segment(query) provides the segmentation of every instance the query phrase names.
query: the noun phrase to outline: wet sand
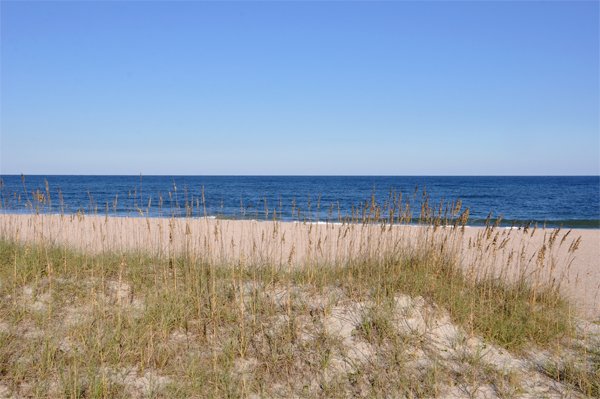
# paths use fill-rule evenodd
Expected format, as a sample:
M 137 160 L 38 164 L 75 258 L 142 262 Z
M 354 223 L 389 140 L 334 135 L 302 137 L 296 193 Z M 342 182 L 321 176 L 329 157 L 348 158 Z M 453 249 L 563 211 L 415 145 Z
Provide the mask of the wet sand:
M 42 241 L 51 244 L 65 244 L 74 249 L 100 253 L 104 252 L 145 251 L 161 256 L 170 256 L 184 250 L 196 257 L 226 262 L 238 261 L 284 265 L 302 267 L 308 264 L 325 264 L 334 265 L 349 259 L 384 256 L 387 252 L 431 243 L 453 247 L 470 274 L 477 275 L 493 270 L 495 274 L 512 276 L 524 273 L 541 281 L 560 283 L 565 292 L 573 299 L 582 315 L 587 319 L 600 320 L 600 230 L 577 229 L 560 231 L 556 234 L 550 229 L 486 229 L 482 227 L 450 228 L 436 228 L 415 226 L 349 225 L 335 224 L 199 219 L 164 219 L 61 215 L 24 215 L 0 214 L 0 236 L 29 242 Z M 570 252 L 578 238 L 577 249 Z

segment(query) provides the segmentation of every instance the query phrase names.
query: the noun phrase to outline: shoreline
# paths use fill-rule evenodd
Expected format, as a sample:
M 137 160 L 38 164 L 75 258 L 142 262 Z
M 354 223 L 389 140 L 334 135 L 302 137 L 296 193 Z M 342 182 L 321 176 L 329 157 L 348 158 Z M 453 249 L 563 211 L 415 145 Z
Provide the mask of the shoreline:
M 0 214 L 0 235 L 4 238 L 11 238 L 29 242 L 40 240 L 57 245 L 66 245 L 74 249 L 96 253 L 107 252 L 142 251 L 161 256 L 169 256 L 181 251 L 188 251 L 198 257 L 227 262 L 243 259 L 247 262 L 276 264 L 302 267 L 307 264 L 323 264 L 330 265 L 363 256 L 378 257 L 389 251 L 416 244 L 441 239 L 460 250 L 461 261 L 475 275 L 492 271 L 501 275 L 515 276 L 527 270 L 548 281 L 556 280 L 566 288 L 564 292 L 575 302 L 585 318 L 600 321 L 600 229 L 561 229 L 555 241 L 563 243 L 547 255 L 554 265 L 546 269 L 536 268 L 536 259 L 542 246 L 547 245 L 553 229 L 531 226 L 528 230 L 500 226 L 486 231 L 485 227 L 469 226 L 465 229 L 448 226 L 435 229 L 429 226 L 400 225 L 388 226 L 377 224 L 342 224 L 326 222 L 286 222 L 263 220 L 244 220 L 195 218 L 156 218 L 101 216 Z M 520 251 L 522 260 L 519 264 L 506 268 L 511 256 Z M 572 253 L 568 249 L 579 236 L 578 249 Z
M 295 217 L 282 219 L 279 215 L 276 219 L 261 217 L 241 217 L 238 215 L 225 216 L 221 214 L 201 216 L 199 215 L 174 215 L 170 216 L 160 215 L 142 215 L 137 211 L 133 210 L 129 213 L 118 214 L 82 213 L 87 217 L 145 219 L 206 220 L 237 221 L 271 222 L 288 223 L 338 224 L 361 224 L 361 222 L 353 222 L 339 218 L 321 219 L 312 216 L 307 220 L 299 220 Z M 582 230 L 595 230 L 600 231 L 600 220 L 559 220 L 555 221 L 539 220 L 521 220 L 517 219 L 513 220 L 501 218 L 501 222 L 497 228 L 514 229 L 528 225 L 531 229 L 537 224 L 538 228 L 549 230 L 559 228 L 563 229 Z M 25 208 L 22 212 L 10 212 L 0 209 L 0 215 L 37 216 L 78 216 L 78 212 L 73 213 L 55 212 L 49 213 L 45 211 L 37 214 L 33 214 Z M 469 219 L 465 227 L 476 228 L 484 228 L 486 224 L 486 219 Z M 400 225 L 421 226 L 418 222 L 418 218 L 413 218 L 410 222 L 394 220 L 394 225 Z M 380 218 L 381 222 L 369 222 L 372 224 L 389 224 L 389 218 Z M 488 223 L 492 226 L 499 218 L 490 218 Z M 577 224 L 577 226 L 572 226 L 572 224 Z

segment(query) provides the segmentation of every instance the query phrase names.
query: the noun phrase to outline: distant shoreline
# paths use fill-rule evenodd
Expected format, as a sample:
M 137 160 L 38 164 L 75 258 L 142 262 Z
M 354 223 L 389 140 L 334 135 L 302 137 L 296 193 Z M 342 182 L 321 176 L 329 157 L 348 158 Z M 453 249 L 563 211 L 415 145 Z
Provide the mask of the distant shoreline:
M 527 224 L 532 228 L 537 224 L 538 228 L 554 229 L 557 228 L 579 230 L 600 230 L 600 220 L 555 221 L 517 220 L 514 221 L 502 219 L 498 227 L 508 229 L 513 228 L 517 229 Z M 141 215 L 133 212 L 129 215 L 102 214 L 98 212 L 93 214 L 85 214 L 85 216 L 143 219 L 170 219 L 173 217 L 176 219 L 207 220 L 235 220 L 265 222 L 272 222 L 272 219 L 233 216 L 225 215 L 213 215 L 201 216 L 197 215 L 189 216 L 184 215 L 164 216 L 161 217 Z M 361 222 L 344 221 L 334 218 L 328 220 L 325 218 L 317 220 L 313 219 L 304 221 L 290 218 L 284 219 L 276 219 L 277 222 L 288 223 L 300 223 L 339 224 L 356 223 L 360 224 Z M 478 228 L 485 227 L 486 220 L 482 219 L 469 219 L 465 227 L 474 228 Z M 31 211 L 17 212 L 0 210 L 0 214 L 13 215 L 21 215 L 25 216 L 32 215 Z M 418 218 L 414 218 L 410 223 L 401 223 L 413 226 L 419 226 Z M 57 216 L 64 214 L 59 212 L 45 212 L 39 214 Z M 63 213 L 67 216 L 72 215 L 76 216 L 77 212 Z M 388 220 L 383 217 L 381 223 L 389 224 Z M 498 219 L 490 219 L 489 223 L 494 224 Z M 394 226 L 401 224 L 394 222 Z

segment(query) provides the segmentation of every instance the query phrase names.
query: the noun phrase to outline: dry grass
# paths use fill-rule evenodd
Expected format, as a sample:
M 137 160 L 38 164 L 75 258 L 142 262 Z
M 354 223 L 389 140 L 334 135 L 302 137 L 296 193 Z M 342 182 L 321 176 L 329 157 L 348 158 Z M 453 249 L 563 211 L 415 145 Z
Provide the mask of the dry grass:
M 351 256 L 317 257 L 300 253 L 303 262 L 292 262 L 292 257 L 221 257 L 214 247 L 187 247 L 171 252 L 140 250 L 84 252 L 53 244 L 45 237 L 22 242 L 3 225 L 0 247 L 0 397 L 105 398 L 132 397 L 408 397 L 571 397 L 598 395 L 598 325 L 580 323 L 557 283 L 544 272 L 555 269 L 557 248 L 571 244 L 570 253 L 578 246 L 559 231 L 544 231 L 544 243 L 533 258 L 525 258 L 517 251 L 507 258 L 497 256 L 506 243 L 498 239 L 498 226 L 488 225 L 470 245 L 470 257 L 462 253 L 461 238 L 468 211 L 460 214 L 460 204 L 430 209 L 425 199 L 421 202 L 419 235 L 413 240 L 399 240 L 392 226 L 413 220 L 409 205 L 377 206 L 373 199 L 341 226 L 367 226 Z M 516 237 L 534 234 L 528 226 L 513 230 Z M 278 223 L 273 223 L 273 237 L 277 237 Z

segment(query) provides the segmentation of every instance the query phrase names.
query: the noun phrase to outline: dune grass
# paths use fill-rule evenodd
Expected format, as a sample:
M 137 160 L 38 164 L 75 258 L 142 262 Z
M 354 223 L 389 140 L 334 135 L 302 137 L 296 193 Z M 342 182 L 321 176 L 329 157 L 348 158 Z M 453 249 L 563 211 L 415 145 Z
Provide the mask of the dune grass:
M 421 207 L 422 237 L 411 243 L 399 243 L 376 255 L 368 245 L 351 258 L 292 265 L 290 261 L 252 262 L 252 257 L 222 261 L 210 253 L 192 251 L 163 254 L 138 249 L 121 252 L 87 253 L 41 240 L 20 241 L 7 234 L 0 238 L 0 389 L 19 397 L 104 398 L 133 397 L 437 397 L 457 390 L 470 398 L 489 389 L 496 397 L 519 397 L 527 385 L 519 375 L 530 371 L 567 384 L 565 390 L 591 396 L 597 395 L 598 355 L 585 339 L 579 349 L 567 343 L 577 338 L 573 308 L 561 293 L 559 285 L 530 273 L 531 261 L 539 268 L 553 268 L 553 251 L 566 240 L 559 241 L 559 231 L 550 231 L 535 259 L 528 262 L 517 257 L 507 260 L 523 272 L 509 276 L 487 266 L 502 243 L 497 242 L 497 226 L 488 224 L 472 245 L 479 248 L 476 258 L 463 258 L 459 241 L 466 217 L 457 210 L 445 215 L 426 206 Z M 576 361 L 545 365 L 541 370 L 513 370 L 488 360 L 489 351 L 513 359 L 527 356 L 528 351 L 556 350 L 560 346 L 592 360 L 582 366 Z M 372 225 L 385 230 L 380 211 L 376 210 L 345 223 Z M 520 227 L 519 234 L 533 234 Z

